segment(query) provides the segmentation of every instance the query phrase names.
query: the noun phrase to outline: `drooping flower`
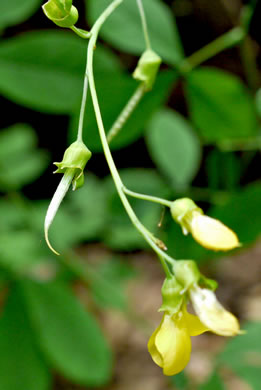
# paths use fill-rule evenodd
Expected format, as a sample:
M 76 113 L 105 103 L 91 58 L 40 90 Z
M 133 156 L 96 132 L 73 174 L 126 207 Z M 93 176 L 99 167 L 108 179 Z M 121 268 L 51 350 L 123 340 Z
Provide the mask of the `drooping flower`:
M 179 223 L 183 230 L 184 234 L 190 232 L 195 240 L 205 248 L 217 251 L 221 250 L 225 251 L 233 249 L 240 246 L 238 238 L 236 234 L 219 220 L 212 218 L 203 214 L 203 212 L 190 198 L 182 198 L 173 202 L 171 208 L 171 213 L 175 221 Z
M 201 288 L 195 284 L 189 291 L 190 298 L 192 302 L 195 311 L 201 322 L 213 332 L 219 335 L 224 336 L 234 336 L 242 332 L 238 321 L 236 317 L 231 313 L 224 308 L 217 299 L 214 292 L 206 288 Z
M 204 324 L 202 324 L 198 317 L 187 312 L 186 305 L 184 304 L 181 310 L 174 314 L 164 313 L 160 326 L 154 331 L 148 343 L 148 350 L 154 362 L 163 369 L 163 373 L 168 376 L 177 374 L 182 371 L 189 362 L 191 351 L 191 341 L 190 337 L 198 335 L 209 330 Z

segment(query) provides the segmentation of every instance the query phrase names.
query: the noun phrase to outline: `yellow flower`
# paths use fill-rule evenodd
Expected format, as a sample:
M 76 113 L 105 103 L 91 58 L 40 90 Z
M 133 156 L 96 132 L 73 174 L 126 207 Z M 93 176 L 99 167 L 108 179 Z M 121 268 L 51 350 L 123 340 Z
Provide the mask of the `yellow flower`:
M 219 221 L 213 218 L 207 216 L 200 213 L 194 212 L 190 224 L 189 229 L 191 232 L 194 239 L 200 244 L 205 247 L 209 249 L 216 250 L 230 250 L 240 246 L 237 235 L 229 228 Z
M 163 373 L 169 376 L 174 375 L 182 371 L 189 361 L 191 350 L 191 341 L 190 336 L 196 336 L 208 330 L 206 326 L 202 324 L 200 320 L 195 316 L 188 313 L 185 304 L 182 310 L 173 315 L 171 315 L 165 312 L 160 325 L 153 333 L 148 343 L 148 349 L 154 362 L 163 369 Z
M 216 219 L 206 216 L 200 208 L 189 198 L 182 198 L 172 202 L 171 208 L 171 214 L 175 221 L 181 225 L 184 234 L 188 234 L 190 232 L 195 240 L 200 244 L 205 247 L 212 250 L 230 250 L 240 246 L 237 235 L 232 230 Z
M 206 327 L 213 332 L 219 335 L 226 336 L 234 336 L 241 333 L 239 323 L 236 317 L 222 306 L 217 299 L 215 293 L 211 290 L 195 286 L 189 290 L 192 303 L 194 309 L 200 320 Z

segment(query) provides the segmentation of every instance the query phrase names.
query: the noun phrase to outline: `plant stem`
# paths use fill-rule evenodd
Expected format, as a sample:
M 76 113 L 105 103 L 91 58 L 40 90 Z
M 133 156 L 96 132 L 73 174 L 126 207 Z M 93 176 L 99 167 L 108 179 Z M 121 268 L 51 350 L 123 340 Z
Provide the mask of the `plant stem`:
M 169 201 L 168 200 L 153 196 L 142 194 L 135 192 L 134 192 L 130 190 L 125 187 L 123 187 L 123 191 L 126 192 L 124 193 L 135 198 L 161 204 L 161 205 L 169 207 L 171 207 L 172 203 L 173 202 Z
M 114 137 L 118 134 L 140 101 L 144 95 L 146 88 L 145 84 L 144 83 L 140 83 L 140 84 L 131 97 L 126 105 L 121 112 L 109 131 L 107 135 L 107 139 L 108 143 L 110 143 Z
M 83 89 L 81 105 L 80 112 L 78 128 L 77 139 L 78 141 L 82 141 L 83 127 L 84 121 L 84 117 L 86 105 L 88 88 L 88 76 L 86 71 L 84 77 L 84 82 Z
M 196 52 L 191 55 L 190 57 L 186 58 L 180 66 L 179 71 L 182 73 L 188 73 L 203 62 L 216 55 L 224 50 L 229 48 L 237 44 L 243 40 L 246 34 L 243 28 L 239 27 L 235 27 L 226 33 L 216 39 Z
M 146 19 L 144 10 L 142 2 L 142 0 L 137 0 L 137 3 L 139 11 L 141 18 L 142 25 L 145 41 L 146 47 L 147 49 L 151 49 L 151 46 L 148 31 Z
M 90 89 L 99 132 L 104 153 L 106 159 L 119 196 L 128 215 L 133 224 L 156 253 L 164 259 L 172 263 L 176 260 L 173 259 L 157 246 L 156 242 L 148 232 L 147 230 L 139 220 L 133 210 L 123 190 L 124 187 L 116 167 L 108 144 L 104 127 L 97 96 L 93 72 L 93 53 L 95 48 L 99 30 L 106 19 L 117 6 L 121 4 L 123 0 L 114 0 L 105 10 L 96 21 L 91 31 L 91 37 L 88 45 L 86 71 L 88 75 Z
M 84 39 L 89 39 L 90 37 L 90 32 L 86 31 L 82 29 L 80 29 L 75 26 L 71 26 L 70 29 L 73 31 L 79 36 Z

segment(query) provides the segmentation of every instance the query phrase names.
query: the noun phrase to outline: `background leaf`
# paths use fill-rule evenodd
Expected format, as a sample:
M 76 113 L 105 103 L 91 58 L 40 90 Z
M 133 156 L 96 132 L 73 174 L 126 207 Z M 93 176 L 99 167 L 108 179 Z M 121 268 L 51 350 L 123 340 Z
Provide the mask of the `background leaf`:
M 37 110 L 55 113 L 68 113 L 80 107 L 80 103 L 86 58 L 86 43 L 68 31 L 51 30 L 49 31 L 37 31 L 25 33 L 13 38 L 6 40 L 0 44 L 0 90 L 4 96 L 18 103 Z M 97 61 L 96 69 L 96 73 L 110 72 L 113 67 L 116 72 L 118 68 L 117 61 L 113 59 L 113 55 L 108 53 L 105 49 L 98 48 L 94 56 L 101 59 Z
M 49 371 L 45 361 L 41 355 L 34 341 L 32 330 L 25 311 L 24 305 L 19 292 L 15 286 L 13 286 L 0 318 L 0 364 L 1 370 L 0 381 L 0 388 L 6 390 L 21 390 L 21 387 L 27 390 L 49 390 L 51 380 Z
M 156 0 L 143 0 L 143 5 L 145 10 L 152 47 L 167 63 L 176 64 L 182 60 L 183 56 L 182 48 L 174 17 L 162 1 Z M 140 55 L 145 49 L 145 44 L 142 30 L 141 21 L 136 2 L 132 0 L 125 0 L 113 13 L 104 25 L 101 31 L 101 36 L 117 48 L 131 53 Z M 100 0 L 98 1 L 86 0 L 88 9 L 87 16 L 92 24 L 110 3 L 110 0 Z
M 199 142 L 190 125 L 180 114 L 170 110 L 164 109 L 154 115 L 148 127 L 147 135 L 147 139 L 150 153 L 155 163 L 170 180 L 170 185 L 179 188 L 185 187 L 189 184 L 196 173 L 199 167 L 201 151 Z
M 111 354 L 105 339 L 100 330 L 98 325 L 92 315 L 86 311 L 76 299 L 66 285 L 54 282 L 44 284 L 36 283 L 24 280 L 21 284 L 29 315 L 32 321 L 42 350 L 57 369 L 67 377 L 81 384 L 96 386 L 101 385 L 109 380 L 111 373 Z
M 254 136 L 257 132 L 257 120 L 253 101 L 249 93 L 241 81 L 234 75 L 218 69 L 210 68 L 200 68 L 189 73 L 186 78 L 186 92 L 192 119 L 204 141 L 208 143 L 223 142 L 227 139 L 240 139 Z
M 20 23 L 27 19 L 40 5 L 43 2 L 39 0 L 2 0 L 0 3 L 0 28 L 4 28 L 15 24 Z

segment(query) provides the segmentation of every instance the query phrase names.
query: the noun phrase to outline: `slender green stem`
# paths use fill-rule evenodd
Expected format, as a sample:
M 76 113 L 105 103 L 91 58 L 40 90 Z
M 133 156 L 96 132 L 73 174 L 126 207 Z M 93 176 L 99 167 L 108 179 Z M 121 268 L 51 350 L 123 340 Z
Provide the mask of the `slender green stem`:
M 254 94 L 257 90 L 259 86 L 259 72 L 257 67 L 256 58 L 253 48 L 253 43 L 250 37 L 247 35 L 243 40 L 241 43 L 240 48 L 240 54 L 245 73 L 248 84 Z
M 123 126 L 126 122 L 144 95 L 146 91 L 146 86 L 144 83 L 140 83 L 140 84 L 131 97 L 126 105 L 121 112 L 109 131 L 107 135 L 107 140 L 109 144 L 115 136 L 119 133 Z
M 154 240 L 151 235 L 149 235 L 147 230 L 139 220 L 133 210 L 123 190 L 124 187 L 114 162 L 107 140 L 102 118 L 99 105 L 95 84 L 93 72 L 93 53 L 95 48 L 99 30 L 106 19 L 111 13 L 123 0 L 114 0 L 105 10 L 96 21 L 91 31 L 91 37 L 88 45 L 86 70 L 88 75 L 90 89 L 99 132 L 104 153 L 106 159 L 119 196 L 128 215 L 133 224 L 156 253 L 163 259 L 172 263 L 175 261 L 156 245 L 157 239 Z
M 126 192 L 124 193 L 135 198 L 161 204 L 161 205 L 169 207 L 171 207 L 172 203 L 173 202 L 169 201 L 168 200 L 153 196 L 142 194 L 135 192 L 134 192 L 130 190 L 125 187 L 123 187 L 123 191 Z
M 84 39 L 89 39 L 90 37 L 90 32 L 86 31 L 82 29 L 80 29 L 75 26 L 71 26 L 70 29 L 73 31 L 79 36 Z
M 151 46 L 148 31 L 146 19 L 144 10 L 142 2 L 142 0 L 137 0 L 137 3 L 139 11 L 141 18 L 142 26 L 145 40 L 146 48 L 149 49 L 151 48 Z
M 77 139 L 78 141 L 82 141 L 83 127 L 84 121 L 84 117 L 86 105 L 88 88 L 88 76 L 86 71 L 84 77 L 84 82 L 83 89 L 81 105 L 80 112 L 78 128 Z
M 243 28 L 239 27 L 236 27 L 231 30 L 216 39 L 184 60 L 184 61 L 180 66 L 179 71 L 182 73 L 188 73 L 203 62 L 216 55 L 224 50 L 229 48 L 241 42 L 244 38 L 246 34 Z

